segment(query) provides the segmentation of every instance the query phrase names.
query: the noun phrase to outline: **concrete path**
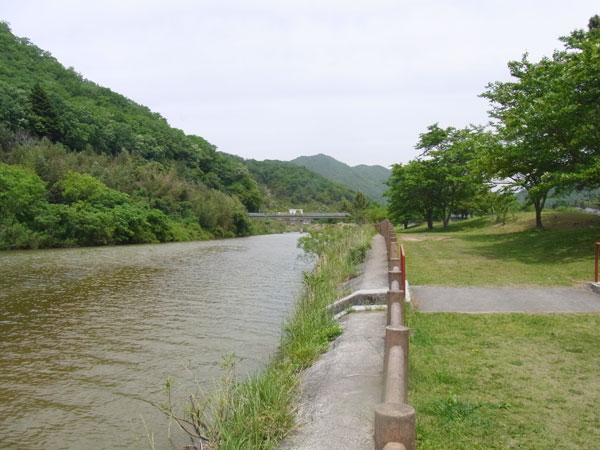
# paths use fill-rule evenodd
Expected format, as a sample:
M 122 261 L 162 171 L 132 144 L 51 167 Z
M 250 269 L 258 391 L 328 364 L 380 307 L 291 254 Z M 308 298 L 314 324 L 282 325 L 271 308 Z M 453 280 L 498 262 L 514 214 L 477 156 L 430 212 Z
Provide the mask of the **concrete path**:
M 564 288 L 560 287 L 544 288 L 517 288 L 501 287 L 495 288 L 467 287 L 410 286 L 413 305 L 420 311 L 429 312 L 455 312 L 474 313 L 497 312 L 528 312 L 569 313 L 600 312 L 600 296 L 584 288 Z
M 298 416 L 298 432 L 283 442 L 281 449 L 308 450 L 334 450 L 339 449 L 372 450 L 374 445 L 373 438 L 374 407 L 381 402 L 383 383 L 383 359 L 384 337 L 386 316 L 385 312 L 361 312 L 347 315 L 340 320 L 344 332 L 332 345 L 328 351 L 311 367 L 302 374 L 301 389 L 301 399 Z
M 381 402 L 383 385 L 383 356 L 386 313 L 378 311 L 348 314 L 339 320 L 344 332 L 319 359 L 313 366 L 302 373 L 301 380 L 301 397 L 297 419 L 298 431 L 283 442 L 281 449 L 290 450 L 335 450 L 340 449 L 373 450 L 373 431 L 374 407 Z M 384 238 L 379 234 L 374 237 L 360 276 L 348 284 L 353 290 L 387 289 L 387 252 Z
M 388 289 L 388 268 L 387 249 L 384 237 L 380 234 L 376 234 L 373 238 L 371 244 L 371 248 L 367 253 L 365 262 L 361 268 L 362 275 L 360 276 L 361 282 L 359 289 L 365 290 L 368 289 Z

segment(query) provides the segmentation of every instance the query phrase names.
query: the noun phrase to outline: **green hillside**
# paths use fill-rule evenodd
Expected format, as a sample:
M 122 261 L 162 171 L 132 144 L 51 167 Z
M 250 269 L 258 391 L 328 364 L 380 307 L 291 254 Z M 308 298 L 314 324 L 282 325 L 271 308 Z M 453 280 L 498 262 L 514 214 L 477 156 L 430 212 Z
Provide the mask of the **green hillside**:
M 190 135 L 170 126 L 165 118 L 123 96 L 84 78 L 72 68 L 65 68 L 48 52 L 37 47 L 27 39 L 14 36 L 6 23 L 0 22 L 0 178 L 0 249 L 174 241 L 245 235 L 253 232 L 253 225 L 248 219 L 247 212 L 295 207 L 317 210 L 338 210 L 343 201 L 352 199 L 354 194 L 349 188 L 333 183 L 307 169 L 279 161 L 249 161 L 217 151 L 216 146 L 199 136 Z
M 85 79 L 72 68 L 65 68 L 48 52 L 37 47 L 27 39 L 14 36 L 7 24 L 0 22 L 0 180 L 0 248 L 16 248 L 149 242 L 243 235 L 251 232 L 246 210 L 257 211 L 265 198 L 245 165 L 216 150 L 215 146 L 200 137 L 186 134 L 170 126 L 163 117 L 119 94 Z
M 351 167 L 329 156 L 322 154 L 310 156 L 302 156 L 290 161 L 293 163 L 307 168 L 323 176 L 329 180 L 349 187 L 350 189 L 363 192 L 368 198 L 381 204 L 386 204 L 383 194 L 388 187 L 384 184 L 387 181 L 391 172 L 384 167 L 376 165 L 374 166 L 360 165 Z
M 344 185 L 333 182 L 307 168 L 288 162 L 273 160 L 258 161 L 252 160 L 244 161 L 250 172 L 263 189 L 267 199 L 264 205 L 265 209 L 272 211 L 280 211 L 291 207 L 300 208 L 311 211 L 322 211 L 333 210 L 340 211 L 343 200 L 352 201 L 355 195 L 353 191 Z

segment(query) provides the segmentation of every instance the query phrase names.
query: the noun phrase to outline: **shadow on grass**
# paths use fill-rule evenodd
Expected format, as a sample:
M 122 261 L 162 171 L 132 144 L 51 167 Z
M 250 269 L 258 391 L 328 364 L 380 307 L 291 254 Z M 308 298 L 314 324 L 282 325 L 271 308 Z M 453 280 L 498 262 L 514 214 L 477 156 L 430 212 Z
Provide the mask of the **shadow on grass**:
M 562 262 L 566 263 L 575 261 L 586 260 L 594 261 L 594 243 L 599 237 L 600 228 L 590 228 L 588 229 L 562 230 L 548 230 L 544 231 L 530 230 L 519 232 L 491 234 L 475 234 L 455 237 L 476 244 L 470 246 L 472 251 L 480 254 L 490 259 L 503 260 L 513 260 L 528 264 L 544 264 Z
M 447 233 L 464 232 L 483 229 L 489 227 L 492 223 L 491 219 L 487 217 L 478 217 L 480 218 L 469 219 L 453 222 L 451 222 L 445 229 L 441 223 L 435 223 L 432 230 L 427 229 L 426 225 L 421 224 L 401 231 L 402 234 L 419 233 Z

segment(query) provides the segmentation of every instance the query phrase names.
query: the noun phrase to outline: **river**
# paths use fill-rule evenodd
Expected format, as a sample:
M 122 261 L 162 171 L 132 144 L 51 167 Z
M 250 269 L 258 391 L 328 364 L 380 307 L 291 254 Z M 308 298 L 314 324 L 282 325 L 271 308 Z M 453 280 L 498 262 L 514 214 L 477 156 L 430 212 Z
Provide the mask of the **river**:
M 277 348 L 283 322 L 290 313 L 302 283 L 302 272 L 311 269 L 312 264 L 299 257 L 303 252 L 295 247 L 299 234 L 292 233 L 215 241 L 148 245 L 0 252 L 0 448 L 88 449 L 149 448 L 148 439 L 153 434 L 157 449 L 168 448 L 166 417 L 143 400 L 164 401 L 163 387 L 167 378 L 173 378 L 177 401 L 181 401 L 193 387 L 194 376 L 207 391 L 221 374 L 222 355 L 234 353 L 242 358 L 237 371 L 242 375 L 260 369 Z M 188 442 L 181 434 L 175 434 L 175 443 L 180 448 Z

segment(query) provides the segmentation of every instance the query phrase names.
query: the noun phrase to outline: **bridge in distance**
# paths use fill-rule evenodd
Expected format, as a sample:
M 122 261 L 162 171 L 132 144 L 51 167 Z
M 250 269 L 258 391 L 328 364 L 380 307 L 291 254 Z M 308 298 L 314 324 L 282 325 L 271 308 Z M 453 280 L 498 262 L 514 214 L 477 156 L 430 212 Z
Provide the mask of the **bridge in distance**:
M 249 218 L 267 218 L 283 220 L 292 222 L 309 223 L 313 220 L 318 219 L 343 219 L 350 216 L 350 213 L 332 212 L 281 212 L 277 212 L 273 213 L 248 213 Z

